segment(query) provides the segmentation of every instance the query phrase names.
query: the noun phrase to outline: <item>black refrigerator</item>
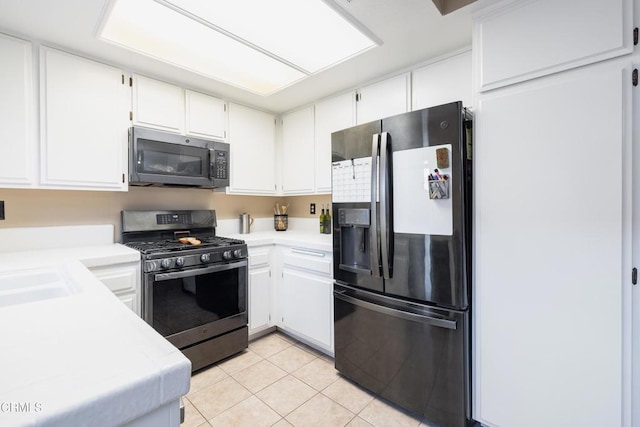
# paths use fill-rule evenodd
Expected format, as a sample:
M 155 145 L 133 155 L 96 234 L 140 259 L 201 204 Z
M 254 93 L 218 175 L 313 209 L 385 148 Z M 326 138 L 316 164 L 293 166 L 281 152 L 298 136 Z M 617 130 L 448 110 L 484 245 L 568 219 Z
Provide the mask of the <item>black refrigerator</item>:
M 459 101 L 388 118 L 332 133 L 332 197 L 333 231 L 335 367 L 345 376 L 382 397 L 438 425 L 447 426 L 471 426 L 470 371 L 470 316 L 471 287 L 470 283 L 471 193 L 471 115 Z

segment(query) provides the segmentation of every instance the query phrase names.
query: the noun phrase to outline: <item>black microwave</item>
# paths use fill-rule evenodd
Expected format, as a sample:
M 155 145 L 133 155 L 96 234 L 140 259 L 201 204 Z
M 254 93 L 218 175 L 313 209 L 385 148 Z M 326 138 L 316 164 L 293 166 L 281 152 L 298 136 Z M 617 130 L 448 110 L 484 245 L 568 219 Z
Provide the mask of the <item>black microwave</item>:
M 129 130 L 129 157 L 130 185 L 149 186 L 164 186 L 210 188 L 224 187 L 229 185 L 229 169 L 230 153 L 229 144 L 216 141 L 194 138 L 146 128 L 132 127 Z

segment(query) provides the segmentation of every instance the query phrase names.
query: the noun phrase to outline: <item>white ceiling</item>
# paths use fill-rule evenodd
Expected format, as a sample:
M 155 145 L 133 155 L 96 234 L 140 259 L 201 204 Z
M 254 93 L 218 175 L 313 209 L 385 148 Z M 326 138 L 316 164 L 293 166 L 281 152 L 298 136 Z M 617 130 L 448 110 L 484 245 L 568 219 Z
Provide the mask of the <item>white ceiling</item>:
M 277 113 L 286 111 L 324 97 L 359 86 L 363 83 L 377 79 L 416 64 L 471 45 L 471 12 L 469 6 L 442 17 L 431 0 L 336 0 L 334 1 L 383 41 L 383 45 L 346 62 L 300 82 L 268 97 L 262 97 L 100 41 L 94 35 L 109 0 L 0 0 L 0 32 L 23 37 L 120 67 L 124 69 L 217 95 L 224 98 Z

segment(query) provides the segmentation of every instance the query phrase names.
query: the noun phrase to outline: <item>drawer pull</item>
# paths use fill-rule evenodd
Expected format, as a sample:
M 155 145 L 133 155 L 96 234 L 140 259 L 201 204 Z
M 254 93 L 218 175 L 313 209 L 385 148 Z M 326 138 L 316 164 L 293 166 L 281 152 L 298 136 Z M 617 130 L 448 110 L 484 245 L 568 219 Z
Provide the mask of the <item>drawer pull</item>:
M 325 253 L 323 252 L 300 248 L 291 248 L 291 252 L 305 255 L 309 255 L 319 257 L 325 257 Z

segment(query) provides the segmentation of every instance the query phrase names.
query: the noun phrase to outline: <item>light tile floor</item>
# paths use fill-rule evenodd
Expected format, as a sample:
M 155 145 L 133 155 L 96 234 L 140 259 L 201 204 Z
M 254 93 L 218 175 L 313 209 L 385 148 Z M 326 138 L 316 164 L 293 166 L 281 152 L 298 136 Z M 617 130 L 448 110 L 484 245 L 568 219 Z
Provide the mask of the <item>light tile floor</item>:
M 197 373 L 192 378 L 190 391 L 184 400 L 186 414 L 183 427 L 249 426 L 253 427 L 266 426 L 326 427 L 339 426 L 360 427 L 364 426 L 387 427 L 428 427 L 426 422 L 371 394 L 340 376 L 334 368 L 333 359 L 304 345 L 278 331 L 249 343 L 249 348 L 243 352 Z

